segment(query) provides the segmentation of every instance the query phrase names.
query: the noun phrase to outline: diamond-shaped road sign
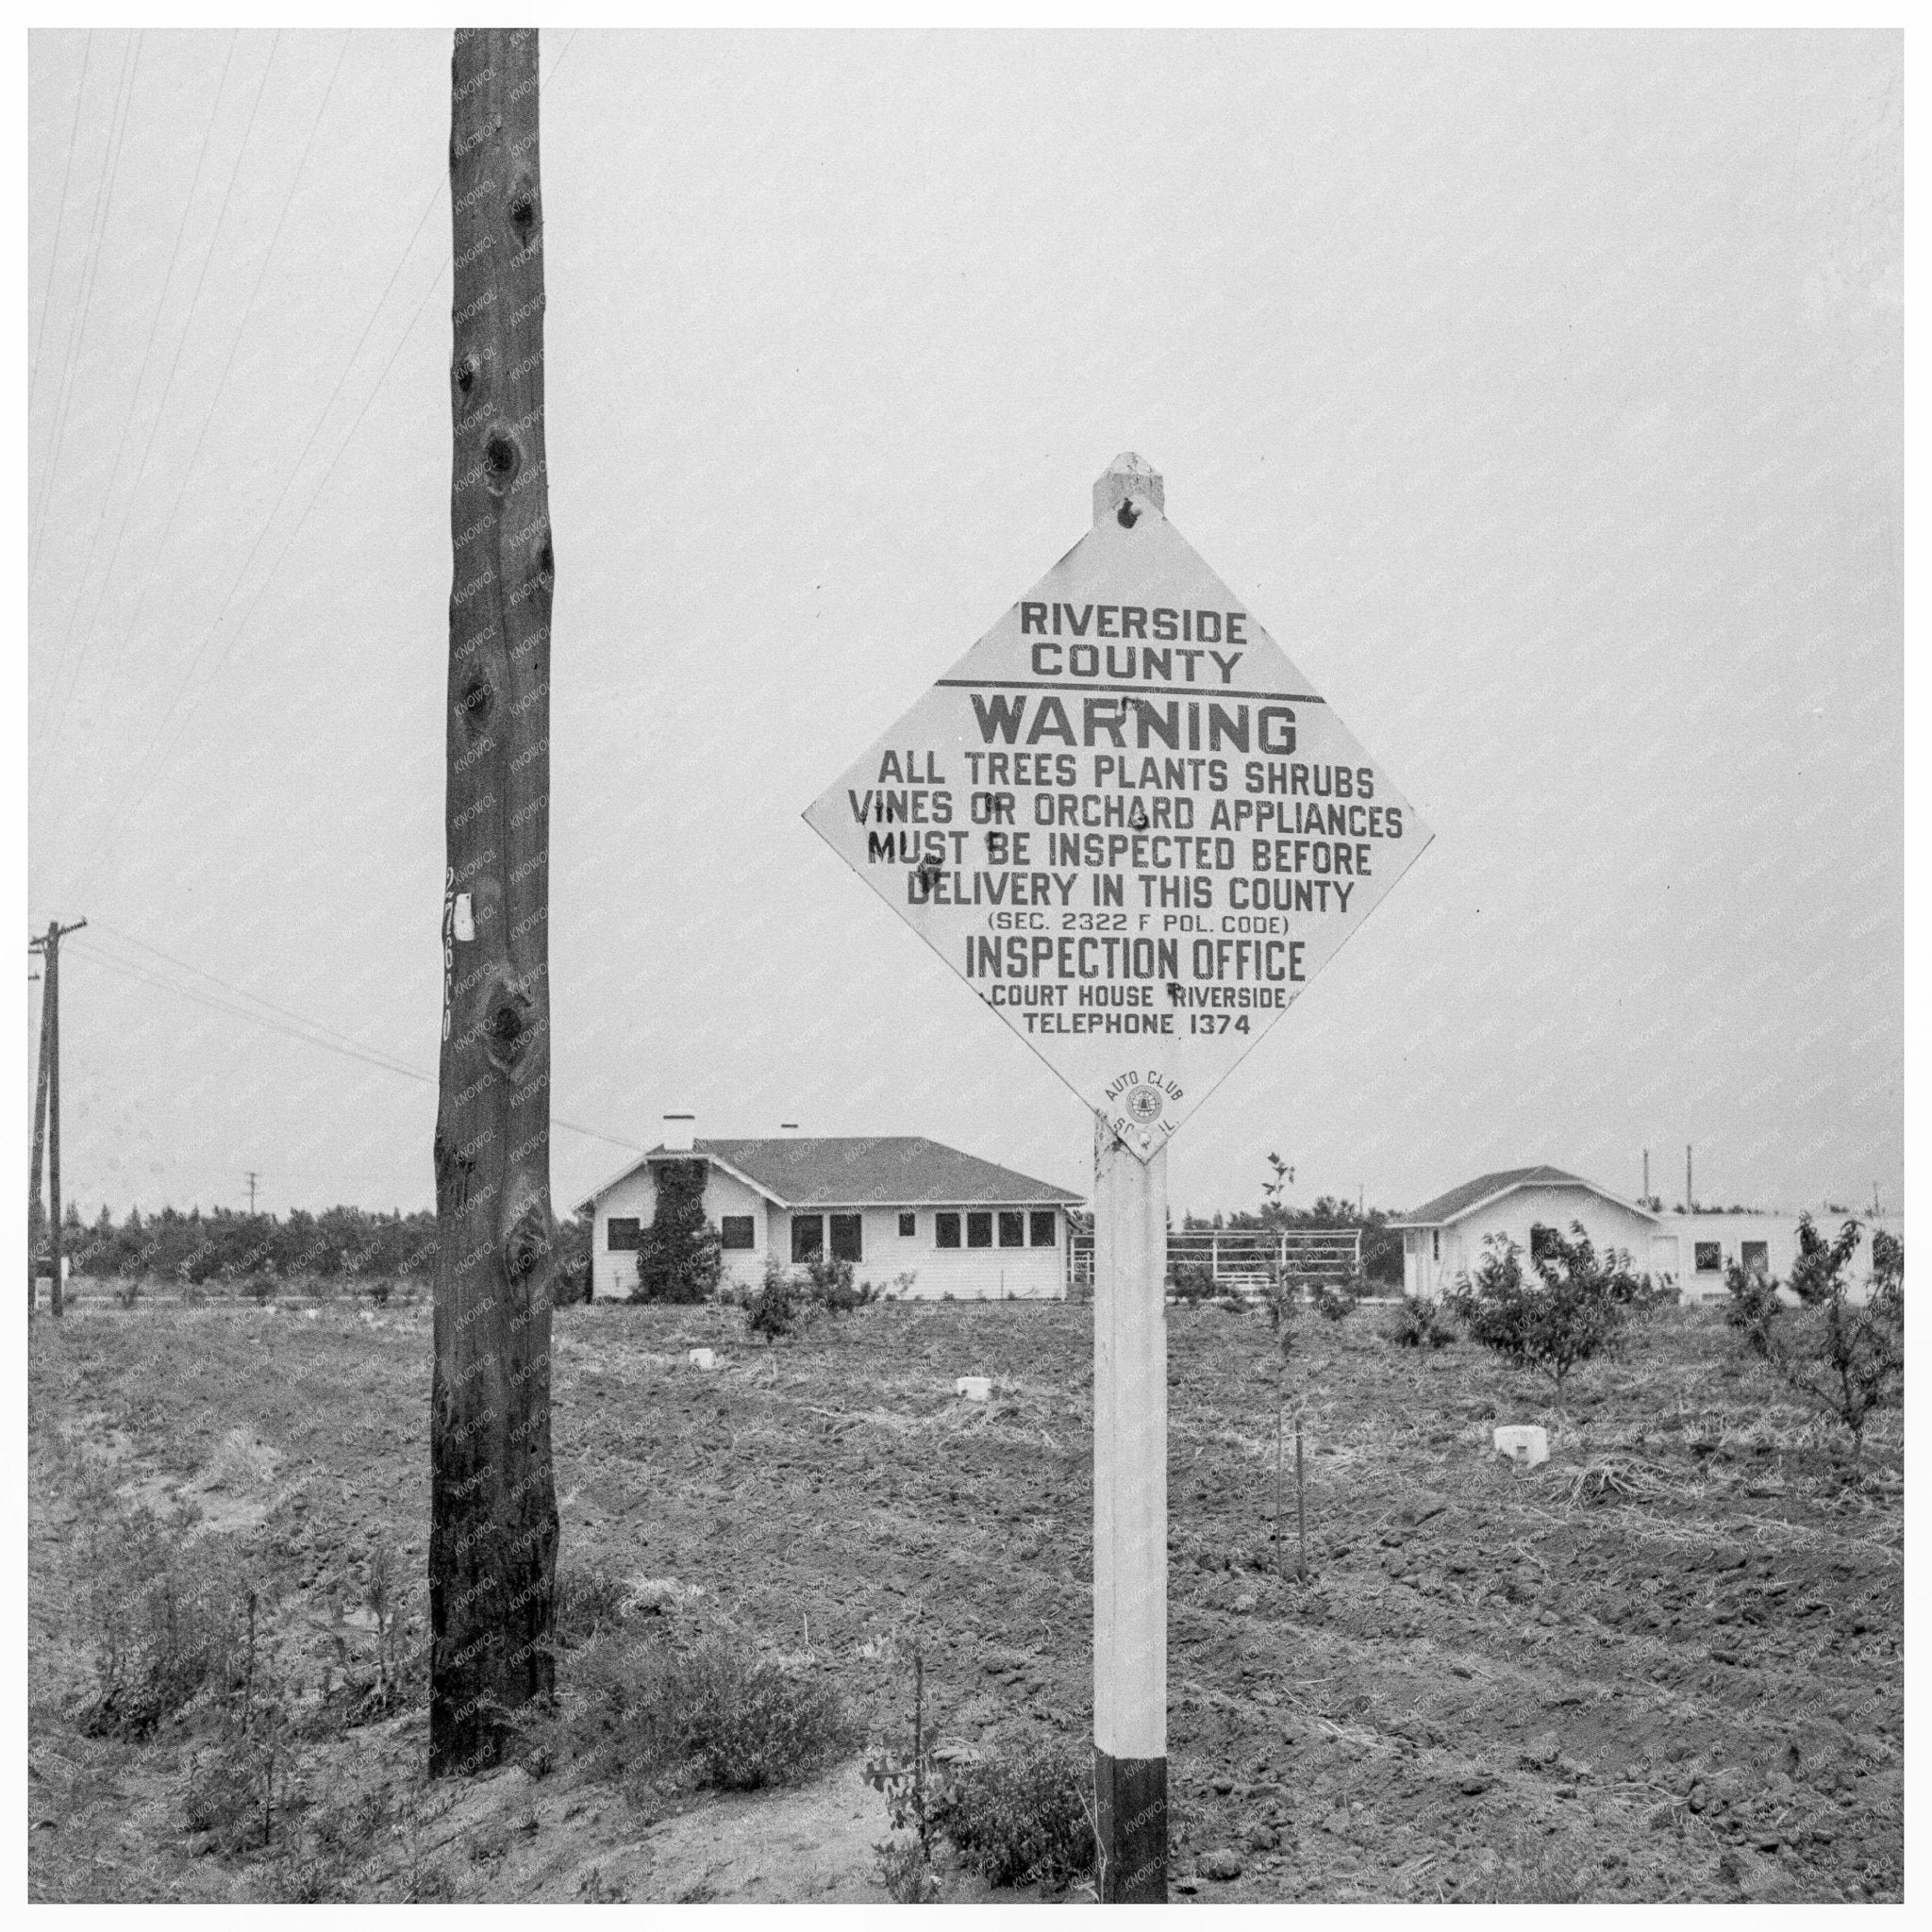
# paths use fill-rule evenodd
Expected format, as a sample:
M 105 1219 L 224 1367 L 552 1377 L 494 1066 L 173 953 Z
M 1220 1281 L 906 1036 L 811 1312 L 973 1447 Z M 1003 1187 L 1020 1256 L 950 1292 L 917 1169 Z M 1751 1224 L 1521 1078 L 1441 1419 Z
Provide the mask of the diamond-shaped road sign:
M 1137 457 L 1123 456 L 1096 484 L 1094 526 L 805 813 L 809 824 L 1143 1159 L 1149 1158 L 1267 1031 L 1432 838 L 1382 771 L 1250 612 L 1164 517 L 1161 479 Z

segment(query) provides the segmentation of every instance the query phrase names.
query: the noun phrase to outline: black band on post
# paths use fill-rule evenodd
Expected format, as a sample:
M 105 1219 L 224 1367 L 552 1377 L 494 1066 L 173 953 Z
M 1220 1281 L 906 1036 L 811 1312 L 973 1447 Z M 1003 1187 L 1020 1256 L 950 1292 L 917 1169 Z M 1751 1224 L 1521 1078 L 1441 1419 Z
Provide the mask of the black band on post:
M 1101 1902 L 1113 1903 L 1165 1903 L 1167 1899 L 1167 1758 L 1116 1758 L 1096 1747 L 1094 1757 L 1097 1823 L 1102 1867 Z

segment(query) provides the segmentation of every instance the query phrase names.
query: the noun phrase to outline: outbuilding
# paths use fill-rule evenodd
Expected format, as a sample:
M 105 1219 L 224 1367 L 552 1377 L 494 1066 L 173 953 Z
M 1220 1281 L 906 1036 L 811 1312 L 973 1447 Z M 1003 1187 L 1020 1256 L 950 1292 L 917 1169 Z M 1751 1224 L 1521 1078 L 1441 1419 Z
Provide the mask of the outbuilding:
M 1677 1242 L 1656 1213 L 1574 1174 L 1546 1164 L 1486 1174 L 1451 1190 L 1389 1224 L 1404 1232 L 1404 1291 L 1436 1299 L 1480 1265 L 1487 1238 L 1500 1236 L 1514 1241 L 1526 1258 L 1530 1251 L 1532 1228 L 1541 1225 L 1567 1233 L 1579 1221 L 1599 1252 L 1610 1247 L 1627 1251 L 1638 1273 L 1678 1276 Z
M 1405 1291 L 1437 1298 L 1481 1264 L 1487 1237 L 1507 1236 L 1529 1256 L 1532 1228 L 1541 1225 L 1567 1233 L 1579 1222 L 1599 1252 L 1612 1247 L 1628 1252 L 1635 1272 L 1674 1281 L 1685 1301 L 1709 1300 L 1724 1294 L 1726 1271 L 1734 1263 L 1784 1282 L 1799 1255 L 1799 1211 L 1666 1212 L 1615 1195 L 1596 1184 L 1549 1165 L 1491 1173 L 1464 1183 L 1389 1224 L 1403 1231 Z M 1836 1238 L 1845 1219 L 1857 1219 L 1862 1232 L 1845 1273 L 1853 1301 L 1863 1301 L 1872 1266 L 1870 1238 L 1874 1227 L 1904 1236 L 1901 1215 L 1855 1215 L 1826 1208 L 1813 1212 L 1815 1228 L 1827 1240 Z
M 857 1278 L 872 1281 L 884 1291 L 919 1299 L 1058 1299 L 1066 1295 L 1067 1213 L 1082 1197 L 924 1137 L 815 1138 L 790 1133 L 768 1139 L 698 1140 L 690 1115 L 668 1115 L 664 1140 L 598 1190 L 587 1204 L 593 1221 L 591 1286 L 592 1299 L 625 1299 L 636 1288 L 638 1242 L 656 1214 L 658 1174 L 667 1163 L 702 1163 L 704 1217 L 719 1232 L 727 1282 L 756 1289 L 770 1262 L 791 1269 L 824 1256 L 851 1262 Z

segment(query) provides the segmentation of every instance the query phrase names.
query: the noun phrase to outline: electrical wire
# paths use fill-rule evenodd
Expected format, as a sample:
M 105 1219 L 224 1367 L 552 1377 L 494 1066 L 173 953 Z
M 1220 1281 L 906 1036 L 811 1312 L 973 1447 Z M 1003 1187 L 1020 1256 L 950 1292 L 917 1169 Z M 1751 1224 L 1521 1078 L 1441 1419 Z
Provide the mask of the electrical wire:
M 438 1077 L 377 1049 L 371 1049 L 332 1029 L 219 979 L 214 975 L 114 928 L 117 939 L 127 940 L 245 999 L 255 1001 L 294 1021 L 295 1025 L 147 970 L 143 965 L 116 958 L 94 941 L 67 941 L 70 947 L 126 976 L 224 1014 L 247 1021 L 299 1041 L 430 1086 L 438 1086 Z M 632 1142 L 553 1115 L 551 1124 L 569 1131 L 634 1152 L 644 1151 Z M 103 922 L 90 922 L 89 932 Z
M 30 366 L 29 400 L 36 387 L 47 317 L 51 304 L 51 296 L 58 272 L 59 249 L 68 200 L 72 166 L 92 53 L 93 31 L 85 31 L 83 66 L 77 90 L 64 164 L 58 208 L 46 285 L 42 297 Z
M 220 674 L 236 643 L 244 632 L 268 586 L 274 579 L 281 565 L 291 551 L 325 489 L 329 479 L 380 390 L 394 363 L 412 334 L 430 297 L 441 282 L 441 274 L 440 270 L 437 280 L 430 284 L 411 319 L 376 380 L 362 407 L 340 443 L 308 500 L 289 537 L 257 587 L 246 608 L 226 640 L 208 676 L 190 701 L 187 710 L 182 714 L 180 728 L 176 731 L 173 740 L 161 747 L 161 738 L 174 717 L 189 680 L 193 675 L 193 671 L 213 637 L 212 631 L 196 653 L 186 676 L 176 687 L 167 711 L 149 746 L 111 810 L 101 839 L 87 860 L 76 881 L 77 890 L 91 880 L 96 869 L 112 850 L 124 815 L 131 804 L 139 804 L 144 799 L 148 791 L 164 767 L 192 717 L 193 713 L 207 691 L 219 677 Z M 294 475 L 299 474 L 301 462 L 306 459 L 307 453 L 327 414 L 326 407 L 322 417 L 318 418 L 317 428 L 310 436 L 309 444 L 306 444 L 302 457 L 298 458 L 295 469 L 291 474 L 289 484 L 284 490 L 264 524 L 257 540 L 257 548 L 272 525 L 273 521 L 294 480 Z M 405 251 L 403 260 L 399 262 L 397 271 L 391 276 L 389 287 L 392 287 L 396 278 L 414 247 L 417 237 L 421 233 L 423 225 L 441 190 L 442 185 L 440 181 L 432 191 L 430 201 L 425 207 L 423 217 L 419 218 L 418 226 Z M 576 36 L 576 30 L 573 30 L 567 37 L 556 59 L 552 64 L 546 86 L 554 82 L 557 74 L 568 54 Z M 217 620 L 217 626 L 225 614 L 248 568 L 248 562 L 244 562 L 242 574 L 238 575 L 235 585 L 231 588 L 228 600 L 224 603 L 221 615 Z M 379 300 L 375 310 L 372 311 L 370 324 L 365 326 L 364 335 L 365 339 L 389 291 L 386 287 L 383 297 Z M 355 355 L 359 353 L 360 344 L 358 341 L 358 350 L 352 353 L 350 363 L 345 367 L 342 380 L 346 380 L 348 371 L 353 365 Z M 149 771 L 149 763 L 158 746 L 161 753 Z M 253 547 L 248 555 L 251 562 L 257 550 Z M 133 625 L 131 622 L 127 635 L 132 635 Z M 339 380 L 338 393 L 342 384 Z M 151 570 L 149 581 L 153 581 Z M 145 596 L 145 585 L 143 591 L 143 601 Z M 140 612 L 137 606 L 137 618 Z M 272 241 L 271 249 L 275 246 Z M 125 647 L 125 636 L 123 641 Z M 176 507 L 179 501 L 177 496 Z
M 97 189 L 79 297 L 63 360 L 51 454 L 39 492 L 30 545 L 29 582 L 37 572 L 39 558 L 49 521 L 74 391 L 74 378 L 92 316 L 92 294 L 98 274 L 100 250 L 109 221 L 132 89 L 131 64 L 136 75 L 145 31 L 134 35 L 124 50 L 100 184 Z
M 195 170 L 177 227 L 127 411 L 123 412 L 120 434 L 106 491 L 103 494 L 56 660 L 57 664 L 66 659 L 105 521 L 121 472 L 122 458 L 135 419 L 183 241 L 200 182 L 240 31 L 234 29 L 202 139 Z M 43 743 L 48 746 L 58 742 L 59 731 L 75 691 L 95 627 L 92 621 L 77 655 L 74 657 L 58 701 L 50 712 L 43 709 L 41 731 L 35 733 L 29 758 L 29 770 Z M 97 619 L 139 487 L 139 473 L 126 505 L 94 607 Z M 142 474 L 145 471 L 148 451 L 152 449 L 153 426 L 142 456 Z M 188 320 L 184 325 L 183 342 L 192 316 L 192 305 Z M 161 407 L 165 408 L 166 392 L 164 389 Z M 178 367 L 179 346 L 175 362 Z M 172 388 L 173 369 L 168 383 Z
M 216 218 L 179 338 L 159 404 L 149 424 L 147 439 L 136 475 L 135 485 L 125 505 L 102 588 L 82 648 L 85 652 L 100 621 L 108 585 L 142 483 L 145 475 L 158 430 L 169 400 L 205 283 L 234 193 L 235 186 L 273 65 L 275 49 L 272 46 L 268 61 L 264 64 Z M 108 668 L 106 681 L 110 689 L 131 629 L 125 633 Z

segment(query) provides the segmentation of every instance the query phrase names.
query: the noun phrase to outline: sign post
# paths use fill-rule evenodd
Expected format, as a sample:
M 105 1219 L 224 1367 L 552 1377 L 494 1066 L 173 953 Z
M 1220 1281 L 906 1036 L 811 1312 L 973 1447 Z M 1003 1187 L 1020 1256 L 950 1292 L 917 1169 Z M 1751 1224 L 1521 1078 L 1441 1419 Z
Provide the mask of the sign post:
M 1094 1769 L 1102 1900 L 1108 1902 L 1163 1902 L 1167 1894 L 1166 1591 L 1167 1391 L 1164 1289 L 1167 1196 L 1165 1149 L 1143 1160 L 1105 1121 L 1095 1117 L 1093 1562 L 1094 1566 Z
M 1104 1899 L 1122 1902 L 1166 1897 L 1166 1146 L 1176 1129 L 1290 1006 L 1431 839 L 1412 809 L 1255 618 L 1166 520 L 1163 479 L 1137 456 L 1122 455 L 1094 484 L 1092 528 L 805 814 L 808 823 L 1080 1096 L 1095 1116 L 1094 1402 L 1095 1767 Z

